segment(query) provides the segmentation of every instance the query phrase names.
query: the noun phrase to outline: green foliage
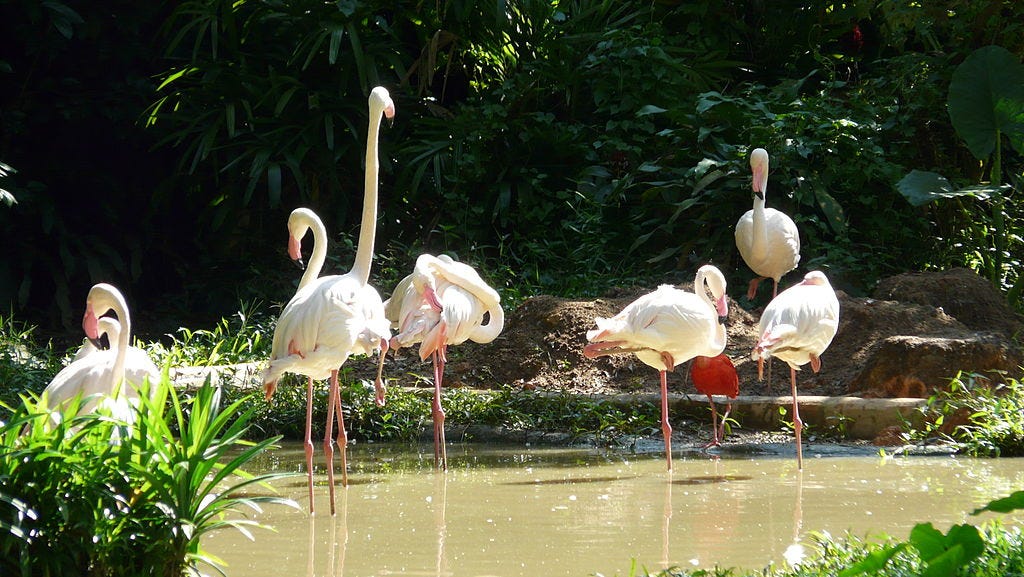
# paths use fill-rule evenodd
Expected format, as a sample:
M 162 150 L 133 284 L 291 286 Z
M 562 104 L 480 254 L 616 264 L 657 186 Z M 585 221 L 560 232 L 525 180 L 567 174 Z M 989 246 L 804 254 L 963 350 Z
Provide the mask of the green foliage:
M 242 303 L 240 310 L 231 317 L 222 318 L 212 329 L 191 329 L 181 326 L 174 335 L 167 335 L 171 340 L 170 345 L 157 341 L 147 345 L 147 350 L 161 365 L 180 366 L 212 366 L 245 363 L 269 356 L 273 338 L 273 320 L 261 309 L 260 302 Z
M 190 399 L 181 399 L 165 378 L 152 400 L 144 399 L 130 424 L 102 411 L 79 416 L 74 402 L 55 418 L 50 412 L 30 399 L 13 409 L 0 428 L 0 568 L 5 575 L 73 574 L 110 576 L 198 574 L 199 563 L 217 567 L 219 561 L 201 549 L 201 538 L 214 530 L 233 528 L 248 534 L 251 528 L 260 526 L 256 521 L 239 516 L 243 507 L 258 510 L 261 503 L 296 505 L 288 500 L 268 495 L 245 496 L 244 490 L 256 485 L 269 490 L 267 482 L 281 474 L 250 476 L 241 468 L 277 441 L 271 438 L 253 444 L 242 440 L 252 414 L 240 411 L 240 402 L 221 407 L 219 391 L 205 386 Z
M 959 373 L 947 388 L 932 395 L 922 409 L 924 426 L 920 429 L 908 431 L 911 440 L 925 441 L 936 438 L 956 443 L 963 453 L 974 456 L 1024 456 L 1024 384 L 1014 379 L 1007 379 L 1003 382 L 995 382 L 981 375 Z
M 21 321 L 16 320 L 13 314 L 5 317 L 0 315 L 0 382 L 5 385 L 0 391 L 0 407 L 4 404 L 13 405 L 20 402 L 19 394 L 27 392 L 40 393 L 62 366 L 62 355 L 55 352 L 51 343 L 40 345 L 37 338 L 37 328 Z M 0 416 L 6 411 L 0 409 Z
M 1003 185 L 1003 139 L 1004 135 L 1018 153 L 1024 152 L 1024 68 L 1019 59 L 1004 48 L 997 46 L 986 46 L 975 51 L 956 68 L 949 85 L 948 102 L 949 115 L 957 134 L 976 158 L 984 163 L 988 173 L 988 183 L 964 187 L 957 190 L 943 177 L 933 172 L 913 170 L 897 183 L 898 190 L 916 207 L 941 199 L 953 199 L 961 209 L 960 220 L 972 230 L 965 237 L 965 247 L 970 256 L 968 265 L 981 272 L 995 284 L 1008 291 L 1010 304 L 1019 308 L 1024 305 L 1020 298 L 1024 281 L 1018 271 L 1021 265 L 1020 257 L 1024 227 L 1019 216 L 1019 203 L 1014 194 L 1016 186 Z M 973 205 L 988 204 L 989 211 L 965 210 L 958 197 L 974 197 Z M 1014 185 L 1018 184 L 1019 168 L 1012 173 Z

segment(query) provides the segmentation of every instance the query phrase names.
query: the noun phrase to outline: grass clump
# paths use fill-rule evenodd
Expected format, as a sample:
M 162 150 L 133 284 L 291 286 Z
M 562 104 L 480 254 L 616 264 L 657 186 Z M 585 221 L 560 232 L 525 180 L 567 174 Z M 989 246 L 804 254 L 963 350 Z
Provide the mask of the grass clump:
M 944 441 L 956 444 L 960 452 L 972 456 L 1007 457 L 1024 455 L 1024 384 L 1017 380 L 1009 378 L 1001 383 L 995 383 L 990 379 L 981 375 L 961 372 L 950 383 L 949 387 L 932 395 L 922 409 L 924 424 L 916 429 L 908 428 L 907 436 L 911 441 L 922 442 Z

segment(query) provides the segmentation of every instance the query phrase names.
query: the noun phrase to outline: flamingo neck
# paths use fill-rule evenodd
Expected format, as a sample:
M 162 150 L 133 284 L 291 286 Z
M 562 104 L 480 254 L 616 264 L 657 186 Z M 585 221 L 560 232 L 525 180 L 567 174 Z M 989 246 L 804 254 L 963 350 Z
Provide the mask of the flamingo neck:
M 716 319 L 713 340 L 707 344 L 711 349 L 703 356 L 714 357 L 723 352 L 726 345 L 726 333 L 724 324 L 721 322 L 717 322 L 719 315 L 719 311 L 714 301 L 708 294 L 706 279 L 708 275 L 702 267 L 697 272 L 694 283 L 694 290 L 697 294 L 707 305 Z
M 752 234 L 751 251 L 755 259 L 763 258 L 767 252 L 767 227 L 765 209 L 766 204 L 764 199 L 755 194 L 753 201 L 753 211 Z M 762 196 L 766 193 L 762 191 Z
M 115 295 L 114 300 L 110 307 L 118 317 L 121 329 L 117 339 L 117 349 L 111 373 L 111 390 L 116 392 L 116 396 L 122 395 L 123 391 L 121 389 L 124 385 L 125 367 L 130 338 L 131 326 L 130 316 L 126 304 L 120 295 Z
M 298 287 L 299 290 L 317 278 L 318 278 L 325 262 L 327 250 L 327 236 L 326 229 L 322 222 L 319 218 L 309 218 L 307 224 L 308 228 L 313 232 L 314 242 L 313 249 L 307 266 L 300 280 Z
M 468 291 L 484 305 L 486 311 L 489 315 L 488 322 L 475 328 L 469 338 L 475 342 L 480 343 L 487 343 L 493 341 L 503 329 L 504 321 L 504 313 L 500 303 L 500 297 L 496 291 L 485 283 L 474 270 L 467 265 L 456 263 L 449 264 L 438 258 L 433 258 L 428 262 L 437 268 L 438 274 L 450 282 Z
M 378 135 L 383 113 L 379 107 L 371 105 L 368 129 L 365 162 L 364 197 L 357 250 L 351 273 L 356 275 L 363 285 L 368 284 L 374 247 L 377 212 L 378 180 L 379 174 L 378 147 Z

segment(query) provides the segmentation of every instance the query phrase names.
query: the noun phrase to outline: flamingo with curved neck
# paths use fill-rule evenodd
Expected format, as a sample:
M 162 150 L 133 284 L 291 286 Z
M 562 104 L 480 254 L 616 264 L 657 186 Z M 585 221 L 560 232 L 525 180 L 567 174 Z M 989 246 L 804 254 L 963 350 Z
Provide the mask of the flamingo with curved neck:
M 421 360 L 432 359 L 434 368 L 434 393 L 432 413 L 434 423 L 435 467 L 447 470 L 444 428 L 445 413 L 440 402 L 447 347 L 471 340 L 478 343 L 487 343 L 496 339 L 504 327 L 504 313 L 500 303 L 500 295 L 484 281 L 473 267 L 457 261 L 446 255 L 435 256 L 424 253 L 418 257 L 413 273 L 400 282 L 391 298 L 385 304 L 386 314 L 398 331 L 391 341 L 393 349 L 420 342 L 419 353 Z
M 720 270 L 711 265 L 704 265 L 696 272 L 693 294 L 664 284 L 653 292 L 640 297 L 611 318 L 594 318 L 598 328 L 587 332 L 588 343 L 582 353 L 589 358 L 632 352 L 642 362 L 659 371 L 661 391 L 662 425 L 668 470 L 672 471 L 671 428 L 668 415 L 667 371 L 697 356 L 715 357 L 723 352 L 726 344 L 725 322 L 728 312 L 726 296 L 726 281 Z
M 323 445 L 326 453 L 331 515 L 335 514 L 334 455 L 333 427 L 336 417 L 338 428 L 337 443 L 341 454 L 342 484 L 347 487 L 347 436 L 344 425 L 338 380 L 338 368 L 353 354 L 366 354 L 387 349 L 390 332 L 381 297 L 368 283 L 376 226 L 378 186 L 378 137 L 382 117 L 393 118 L 395 111 L 394 104 L 385 88 L 377 87 L 372 90 L 368 99 L 369 116 L 366 158 L 366 175 L 358 246 L 351 271 L 345 274 L 318 277 L 326 252 L 326 233 L 312 211 L 299 211 L 294 229 L 289 218 L 289 253 L 293 258 L 302 256 L 297 241 L 309 228 L 313 229 L 316 242 L 310 264 L 300 281 L 300 287 L 283 310 L 275 330 L 270 361 L 262 376 L 267 400 L 272 397 L 280 377 L 286 372 L 307 376 L 307 410 L 305 444 L 310 510 L 314 512 L 312 466 L 313 448 L 311 435 L 313 380 L 329 379 L 327 423 Z M 383 382 L 376 381 L 378 403 L 383 403 Z
M 109 399 L 116 403 L 138 400 L 139 388 L 148 379 L 153 387 L 159 385 L 160 371 L 145 352 L 129 345 L 131 326 L 130 316 L 126 301 L 118 289 L 106 283 L 101 283 L 92 287 L 88 294 L 82 324 L 87 337 L 95 349 L 100 349 L 99 338 L 105 332 L 112 341 L 110 350 L 96 350 L 78 359 L 58 373 L 44 391 L 43 395 L 49 408 L 55 408 L 76 397 L 81 397 L 84 401 L 79 410 L 80 414 L 94 411 L 102 399 Z M 111 311 L 117 316 L 117 320 L 102 316 Z

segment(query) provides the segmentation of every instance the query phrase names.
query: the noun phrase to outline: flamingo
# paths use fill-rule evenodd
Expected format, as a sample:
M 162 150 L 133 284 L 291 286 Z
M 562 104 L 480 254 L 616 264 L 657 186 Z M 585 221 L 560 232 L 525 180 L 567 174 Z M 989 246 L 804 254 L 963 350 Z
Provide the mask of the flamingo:
M 752 352 L 752 358 L 758 361 L 759 377 L 761 379 L 764 359 L 776 356 L 790 366 L 793 419 L 798 463 L 798 469 L 802 469 L 802 453 L 801 438 L 802 422 L 799 415 L 796 379 L 796 371 L 802 365 L 810 363 L 813 372 L 819 372 L 821 365 L 820 356 L 829 346 L 837 332 L 839 316 L 839 302 L 825 274 L 819 271 L 811 271 L 805 275 L 803 281 L 778 294 L 769 304 L 761 315 L 758 330 L 759 338 Z
M 310 265 L 300 281 L 300 286 L 282 312 L 275 330 L 270 361 L 262 376 L 266 398 L 270 400 L 282 375 L 286 372 L 307 376 L 307 410 L 305 445 L 310 511 L 314 513 L 312 467 L 313 447 L 311 437 L 313 381 L 329 378 L 328 408 L 324 447 L 327 462 L 331 515 L 335 514 L 333 423 L 336 413 L 343 486 L 347 486 L 347 434 L 344 426 L 338 379 L 338 369 L 352 354 L 369 354 L 387 349 L 390 332 L 380 294 L 368 284 L 376 229 L 378 182 L 378 135 L 382 117 L 394 118 L 394 104 L 385 87 L 375 87 L 368 98 L 369 113 L 363 205 L 357 250 L 351 271 L 343 275 L 317 276 L 324 261 L 326 232 L 318 232 L 317 221 L 309 218 L 310 212 L 300 211 L 294 231 L 290 222 L 289 252 L 301 258 L 296 237 L 312 227 L 317 242 Z M 384 393 L 380 380 L 375 383 L 378 404 L 382 404 Z
M 713 439 L 703 447 L 706 449 L 715 446 L 719 446 L 724 438 L 725 422 L 731 409 L 731 403 L 727 403 L 727 407 L 719 427 L 716 408 L 712 395 L 723 395 L 734 400 L 739 394 L 739 379 L 732 361 L 724 353 L 714 357 L 700 356 L 694 357 L 690 370 L 690 375 L 696 389 L 701 393 L 707 396 L 712 414 L 712 425 Z
M 747 294 L 749 301 L 754 299 L 760 282 L 767 278 L 774 280 L 773 298 L 777 295 L 779 281 L 786 273 L 796 268 L 800 259 L 800 241 L 798 229 L 791 218 L 779 210 L 765 207 L 765 197 L 768 177 L 769 159 L 767 151 L 761 147 L 750 153 L 750 165 L 753 173 L 752 188 L 754 193 L 753 208 L 745 213 L 736 224 L 735 237 L 737 247 L 744 261 L 757 276 L 750 282 Z
M 725 320 L 727 315 L 726 280 L 720 271 L 712 265 L 704 265 L 697 271 L 694 284 L 695 293 L 686 292 L 664 284 L 653 292 L 640 297 L 612 318 L 595 318 L 598 329 L 589 331 L 586 336 L 589 342 L 582 353 L 589 358 L 622 353 L 634 353 L 637 359 L 660 372 L 662 424 L 668 470 L 672 471 L 671 442 L 672 429 L 668 419 L 667 371 L 697 356 L 716 356 L 723 352 L 726 344 Z
M 79 409 L 80 414 L 92 412 L 102 404 L 110 406 L 130 420 L 130 413 L 126 412 L 125 403 L 137 401 L 140 389 L 147 380 L 153 388 L 160 383 L 160 371 L 145 351 L 129 345 L 131 324 L 127 304 L 122 294 L 112 285 L 101 283 L 93 286 L 88 293 L 83 321 L 83 328 L 91 344 L 83 346 L 73 362 L 59 372 L 43 392 L 42 397 L 49 408 L 54 409 L 79 396 L 84 400 Z M 111 343 L 111 349 L 103 350 L 99 347 L 100 335 L 106 333 Z M 119 320 L 102 316 L 112 310 Z
M 475 269 L 446 255 L 435 256 L 424 253 L 418 257 L 413 272 L 399 283 L 392 296 L 385 304 L 386 314 L 398 332 L 390 341 L 394 349 L 420 342 L 419 355 L 421 360 L 432 359 L 434 371 L 434 394 L 432 406 L 434 429 L 435 467 L 447 470 L 444 428 L 445 414 L 441 405 L 441 390 L 448 345 L 457 345 L 469 340 L 479 343 L 491 343 L 500 333 L 505 322 L 498 293 L 486 284 Z

